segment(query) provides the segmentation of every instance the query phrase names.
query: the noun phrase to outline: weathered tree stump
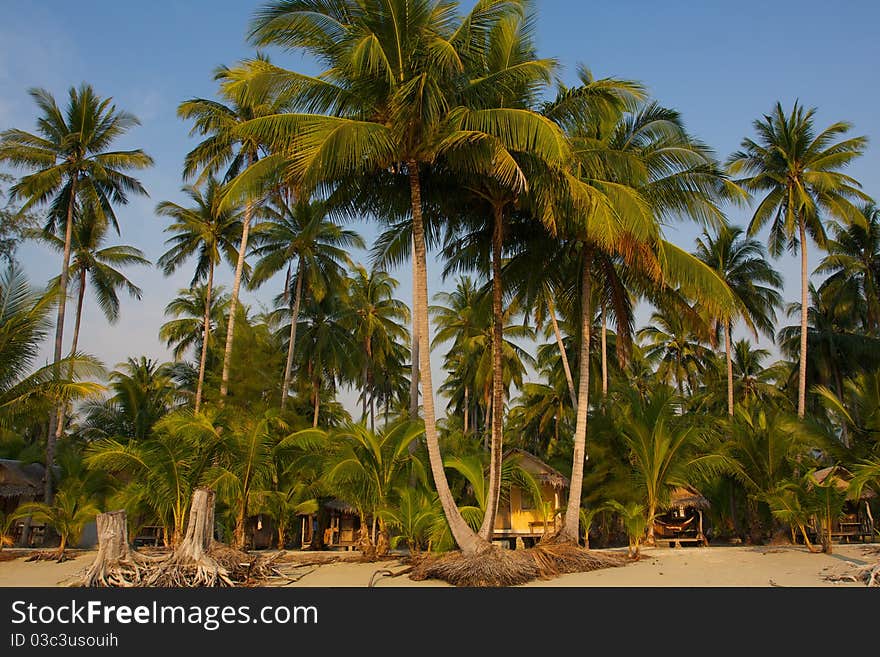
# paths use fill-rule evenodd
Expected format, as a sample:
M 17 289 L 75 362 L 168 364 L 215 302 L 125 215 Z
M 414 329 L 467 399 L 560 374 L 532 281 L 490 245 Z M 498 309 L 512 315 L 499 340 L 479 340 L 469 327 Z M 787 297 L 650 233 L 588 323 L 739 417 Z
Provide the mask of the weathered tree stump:
M 229 570 L 210 554 L 215 549 L 213 540 L 215 493 L 207 488 L 198 488 L 193 493 L 187 529 L 184 538 L 169 558 L 162 562 L 158 567 L 143 583 L 147 586 L 181 586 L 188 587 L 211 586 L 234 586 Z
M 128 542 L 127 516 L 124 510 L 100 513 L 96 518 L 99 546 L 96 558 L 83 577 L 76 585 L 92 587 L 127 587 L 140 585 L 145 573 L 145 568 L 152 560 L 131 549 Z

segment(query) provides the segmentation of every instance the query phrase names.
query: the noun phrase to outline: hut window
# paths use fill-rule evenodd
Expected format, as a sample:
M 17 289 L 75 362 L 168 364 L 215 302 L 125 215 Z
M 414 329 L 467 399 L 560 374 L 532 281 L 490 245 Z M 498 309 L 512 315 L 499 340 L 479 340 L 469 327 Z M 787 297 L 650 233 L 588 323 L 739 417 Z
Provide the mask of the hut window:
M 532 495 L 528 491 L 520 490 L 520 510 L 531 510 L 535 508 L 534 503 L 532 499 Z

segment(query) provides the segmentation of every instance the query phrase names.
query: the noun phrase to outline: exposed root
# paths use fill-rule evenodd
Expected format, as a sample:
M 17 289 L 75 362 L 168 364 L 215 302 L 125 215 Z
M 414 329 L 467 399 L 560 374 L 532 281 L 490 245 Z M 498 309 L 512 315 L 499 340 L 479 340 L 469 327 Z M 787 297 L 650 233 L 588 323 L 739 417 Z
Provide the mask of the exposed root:
M 145 556 L 130 550 L 128 555 L 124 558 L 109 560 L 98 557 L 78 581 L 73 582 L 70 586 L 93 587 L 132 587 L 141 586 L 144 578 L 149 571 L 150 566 L 155 565 L 157 560 Z
M 624 555 L 583 549 L 572 543 L 563 541 L 550 541 L 526 550 L 506 550 L 493 546 L 482 551 L 471 555 L 455 552 L 440 556 L 425 556 L 415 561 L 410 578 L 418 581 L 431 578 L 444 580 L 456 586 L 483 587 L 512 586 L 526 583 L 536 579 L 548 579 L 565 573 L 582 572 L 625 565 L 629 561 Z

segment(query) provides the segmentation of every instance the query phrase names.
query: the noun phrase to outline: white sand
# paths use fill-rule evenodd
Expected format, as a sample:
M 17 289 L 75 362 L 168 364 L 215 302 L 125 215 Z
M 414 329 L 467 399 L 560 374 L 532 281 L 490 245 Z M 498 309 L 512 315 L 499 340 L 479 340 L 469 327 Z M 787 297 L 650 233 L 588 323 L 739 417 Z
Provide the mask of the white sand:
M 803 547 L 787 546 L 682 548 L 678 549 L 662 548 L 644 549 L 642 560 L 624 567 L 561 576 L 552 580 L 531 582 L 525 586 L 554 586 L 583 587 L 598 586 L 621 587 L 645 586 L 650 587 L 677 586 L 681 587 L 730 586 L 766 587 L 865 586 L 857 583 L 836 583 L 825 580 L 827 575 L 845 572 L 849 567 L 875 561 L 880 557 L 875 548 L 857 545 L 838 545 L 832 555 L 808 553 Z M 378 569 L 398 572 L 405 568 L 402 564 L 387 561 L 378 563 L 341 562 L 295 568 L 289 563 L 283 569 L 295 582 L 279 582 L 278 585 L 305 587 L 367 586 Z M 0 562 L 0 586 L 59 586 L 88 567 L 94 557 L 94 552 L 80 554 L 76 559 L 60 564 L 53 562 L 26 562 L 22 559 Z M 397 578 L 377 577 L 375 585 L 384 587 L 447 586 L 442 581 L 413 582 L 406 575 Z M 332 556 L 349 558 L 357 555 L 338 553 Z

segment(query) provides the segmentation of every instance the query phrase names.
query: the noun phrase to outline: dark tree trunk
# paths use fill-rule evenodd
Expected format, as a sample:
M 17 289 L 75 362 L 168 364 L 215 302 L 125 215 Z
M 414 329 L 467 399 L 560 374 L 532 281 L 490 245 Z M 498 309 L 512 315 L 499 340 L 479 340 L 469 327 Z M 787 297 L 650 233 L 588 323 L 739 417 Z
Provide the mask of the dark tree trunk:
M 72 233 L 78 176 L 75 171 L 71 179 L 70 193 L 67 211 L 62 269 L 60 277 L 58 306 L 54 347 L 55 378 L 60 378 L 60 373 L 58 365 L 62 358 L 64 326 L 72 242 Z M 63 424 L 64 402 L 60 402 L 58 407 L 57 414 L 52 416 L 47 439 L 44 487 L 44 502 L 50 505 L 53 495 L 53 487 L 52 474 L 54 465 L 56 442 L 63 432 Z
M 503 242 L 503 207 L 496 206 L 494 210 L 494 221 L 492 241 L 492 265 L 493 287 L 492 307 L 493 313 L 492 354 L 493 359 L 492 378 L 492 417 L 490 447 L 490 461 L 486 508 L 479 536 L 491 542 L 500 497 L 503 442 L 503 297 L 501 265 Z

